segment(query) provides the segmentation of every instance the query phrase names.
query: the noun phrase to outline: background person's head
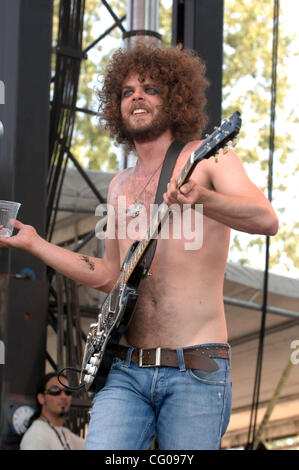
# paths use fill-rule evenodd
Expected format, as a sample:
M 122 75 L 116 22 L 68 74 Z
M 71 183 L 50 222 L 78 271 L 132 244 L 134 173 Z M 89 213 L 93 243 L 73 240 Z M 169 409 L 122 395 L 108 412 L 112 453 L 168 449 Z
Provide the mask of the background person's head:
M 57 421 L 63 421 L 69 410 L 71 405 L 71 392 L 67 389 L 65 389 L 61 383 L 68 385 L 68 381 L 66 377 L 62 376 L 59 377 L 60 382 L 56 373 L 52 373 L 45 376 L 42 380 L 37 391 L 36 399 L 39 406 L 41 415 L 45 416 L 50 422 L 57 423 Z
M 60 381 L 68 386 L 68 381 L 66 377 L 60 374 L 59 377 L 60 383 L 58 380 L 58 374 L 54 372 L 46 375 L 41 378 L 38 384 L 35 397 L 36 399 L 36 411 L 28 421 L 27 428 L 29 428 L 32 423 L 42 415 L 46 417 L 53 425 L 62 425 L 65 417 L 70 409 L 71 403 L 71 392 L 65 388 L 65 391 Z

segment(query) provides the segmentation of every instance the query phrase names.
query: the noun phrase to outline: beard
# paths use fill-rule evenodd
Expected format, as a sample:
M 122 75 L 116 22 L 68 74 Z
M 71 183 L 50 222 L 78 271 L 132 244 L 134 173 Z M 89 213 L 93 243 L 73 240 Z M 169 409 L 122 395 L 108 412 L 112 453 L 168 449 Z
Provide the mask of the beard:
M 154 117 L 150 123 L 142 125 L 141 123 L 136 126 L 132 126 L 128 119 L 123 118 L 122 130 L 125 137 L 135 141 L 139 143 L 149 142 L 154 140 L 162 135 L 169 127 L 169 120 L 166 113 L 162 111 L 159 111 L 158 115 Z
M 59 417 L 64 417 L 68 415 L 68 411 L 64 406 L 60 409 L 62 410 L 58 413 L 59 415 Z

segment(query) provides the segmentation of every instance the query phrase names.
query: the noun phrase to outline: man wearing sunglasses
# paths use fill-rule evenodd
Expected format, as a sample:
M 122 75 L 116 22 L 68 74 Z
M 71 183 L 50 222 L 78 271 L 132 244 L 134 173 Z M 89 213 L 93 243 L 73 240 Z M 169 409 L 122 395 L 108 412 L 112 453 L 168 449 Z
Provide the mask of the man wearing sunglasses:
M 37 410 L 29 422 L 29 426 L 22 439 L 20 445 L 20 450 L 82 450 L 84 446 L 84 439 L 76 435 L 63 425 L 71 405 L 71 391 L 63 387 L 59 381 L 56 373 L 52 373 L 45 376 L 40 383 L 36 394 Z M 68 381 L 64 376 L 59 379 L 63 384 L 68 385 Z

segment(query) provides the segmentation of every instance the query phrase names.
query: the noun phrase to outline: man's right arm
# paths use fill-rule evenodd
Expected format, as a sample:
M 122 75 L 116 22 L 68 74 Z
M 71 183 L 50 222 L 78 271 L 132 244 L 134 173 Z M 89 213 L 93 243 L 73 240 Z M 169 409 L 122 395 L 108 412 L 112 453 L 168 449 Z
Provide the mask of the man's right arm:
M 17 220 L 14 223 L 14 227 L 18 230 L 17 234 L 11 237 L 0 237 L 0 247 L 19 248 L 27 251 L 40 259 L 46 264 L 74 281 L 105 292 L 109 293 L 120 275 L 120 258 L 118 238 L 115 235 L 115 218 L 111 216 L 108 219 L 106 236 L 105 241 L 105 254 L 102 259 L 74 252 L 51 243 L 42 238 L 36 231 L 34 227 L 24 224 Z M 112 180 L 109 187 L 108 196 L 108 206 L 113 206 L 113 201 L 117 200 L 119 184 L 119 180 L 122 176 L 123 172 L 116 175 Z
M 75 281 L 106 292 L 110 291 L 119 275 L 120 268 L 118 244 L 117 240 L 106 240 L 106 244 L 105 257 L 101 259 L 76 253 L 51 243 L 40 237 L 33 226 L 23 224 L 16 220 L 14 225 L 18 232 L 15 236 L 8 238 L 4 237 L 0 237 L 0 247 L 7 247 L 23 249 L 29 252 L 57 271 Z

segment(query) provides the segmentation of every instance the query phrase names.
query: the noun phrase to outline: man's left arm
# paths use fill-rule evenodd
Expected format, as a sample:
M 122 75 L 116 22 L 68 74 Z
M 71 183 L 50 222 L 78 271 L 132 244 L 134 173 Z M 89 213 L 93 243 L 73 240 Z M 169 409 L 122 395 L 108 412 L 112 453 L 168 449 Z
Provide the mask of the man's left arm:
M 225 155 L 221 155 L 223 151 L 220 151 L 219 163 L 215 163 L 213 158 L 200 163 L 187 183 L 182 186 L 178 191 L 175 180 L 171 180 L 165 195 L 165 201 L 169 204 L 177 203 L 184 204 L 203 204 L 203 211 L 205 215 L 234 229 L 249 233 L 269 235 L 276 235 L 278 228 L 278 219 L 269 201 L 262 192 L 249 178 L 238 156 L 231 150 Z M 198 184 L 197 170 L 200 165 L 204 165 L 199 171 L 204 171 L 207 175 L 213 189 L 208 189 Z

